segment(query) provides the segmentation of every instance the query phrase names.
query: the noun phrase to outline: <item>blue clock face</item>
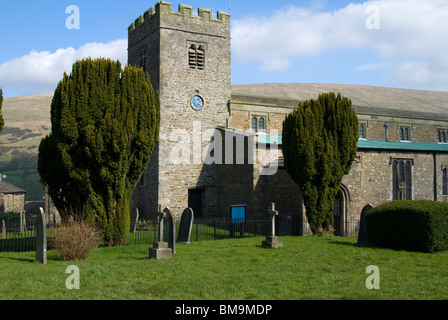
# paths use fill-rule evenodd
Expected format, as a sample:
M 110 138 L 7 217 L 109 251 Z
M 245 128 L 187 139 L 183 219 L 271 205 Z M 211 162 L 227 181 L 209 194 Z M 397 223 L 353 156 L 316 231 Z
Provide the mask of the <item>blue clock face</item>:
M 202 109 L 204 105 L 204 101 L 202 97 L 198 95 L 194 95 L 191 99 L 190 104 L 193 109 L 197 111 L 201 110 Z

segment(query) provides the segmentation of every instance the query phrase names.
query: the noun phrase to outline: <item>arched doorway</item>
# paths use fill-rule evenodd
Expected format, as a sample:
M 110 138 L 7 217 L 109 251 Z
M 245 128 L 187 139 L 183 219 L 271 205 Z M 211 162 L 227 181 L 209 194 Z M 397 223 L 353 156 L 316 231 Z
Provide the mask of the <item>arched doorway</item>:
M 347 233 L 346 227 L 347 217 L 347 213 L 348 201 L 350 201 L 350 197 L 348 189 L 345 185 L 341 185 L 341 187 L 337 194 L 337 195 L 334 201 L 334 226 L 335 230 L 334 231 L 334 235 L 339 236 L 345 236 Z

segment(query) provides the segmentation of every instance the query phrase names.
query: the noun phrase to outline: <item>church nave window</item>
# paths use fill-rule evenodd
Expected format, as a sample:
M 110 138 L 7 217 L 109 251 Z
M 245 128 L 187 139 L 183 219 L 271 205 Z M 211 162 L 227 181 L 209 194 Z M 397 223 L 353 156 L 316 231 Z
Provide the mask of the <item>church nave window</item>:
M 393 200 L 412 200 L 412 170 L 414 162 L 410 159 L 393 159 L 392 163 L 393 179 L 392 187 L 393 189 Z
M 441 143 L 448 143 L 448 130 L 444 129 L 439 129 L 438 132 L 438 142 Z
M 359 124 L 359 137 L 357 138 L 362 139 L 366 139 L 366 125 L 364 123 L 360 123 L 362 124 Z
M 408 127 L 400 127 L 399 130 L 399 137 L 400 141 L 411 141 L 410 136 L 410 128 Z
M 265 117 L 257 116 L 253 116 L 251 120 L 251 131 L 254 132 L 259 132 L 263 133 L 266 132 L 266 124 Z

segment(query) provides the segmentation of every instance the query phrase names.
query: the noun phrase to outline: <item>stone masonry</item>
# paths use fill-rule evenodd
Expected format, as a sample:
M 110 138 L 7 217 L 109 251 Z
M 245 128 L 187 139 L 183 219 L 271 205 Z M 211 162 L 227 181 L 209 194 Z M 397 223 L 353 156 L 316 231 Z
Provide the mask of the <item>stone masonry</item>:
M 159 92 L 161 107 L 161 120 L 159 141 L 151 158 L 151 162 L 134 195 L 133 200 L 143 216 L 154 216 L 159 205 L 170 207 L 177 218 L 188 205 L 188 189 L 202 189 L 206 211 L 211 215 L 216 214 L 216 171 L 213 165 L 205 165 L 202 155 L 212 139 L 215 128 L 226 126 L 227 110 L 230 99 L 230 16 L 223 12 L 217 12 L 217 18 L 213 18 L 211 10 L 199 8 L 198 15 L 193 15 L 193 7 L 179 4 L 178 12 L 173 11 L 171 2 L 159 1 L 154 8 L 150 9 L 129 26 L 129 64 L 143 67 L 150 75 L 154 89 Z M 202 69 L 189 66 L 189 52 L 192 47 L 205 49 L 205 63 Z M 194 110 L 189 103 L 194 94 L 203 97 L 204 105 L 201 110 Z

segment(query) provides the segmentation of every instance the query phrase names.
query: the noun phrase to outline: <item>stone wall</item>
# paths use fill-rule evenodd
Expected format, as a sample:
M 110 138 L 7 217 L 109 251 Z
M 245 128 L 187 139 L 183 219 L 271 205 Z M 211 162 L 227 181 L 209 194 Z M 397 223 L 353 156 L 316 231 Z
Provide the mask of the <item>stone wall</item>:
M 25 194 L 23 193 L 15 194 L 17 193 L 3 193 L 5 194 L 0 194 L 0 208 L 1 208 L 3 212 L 10 212 L 19 213 L 23 211 L 24 211 L 25 205 Z

